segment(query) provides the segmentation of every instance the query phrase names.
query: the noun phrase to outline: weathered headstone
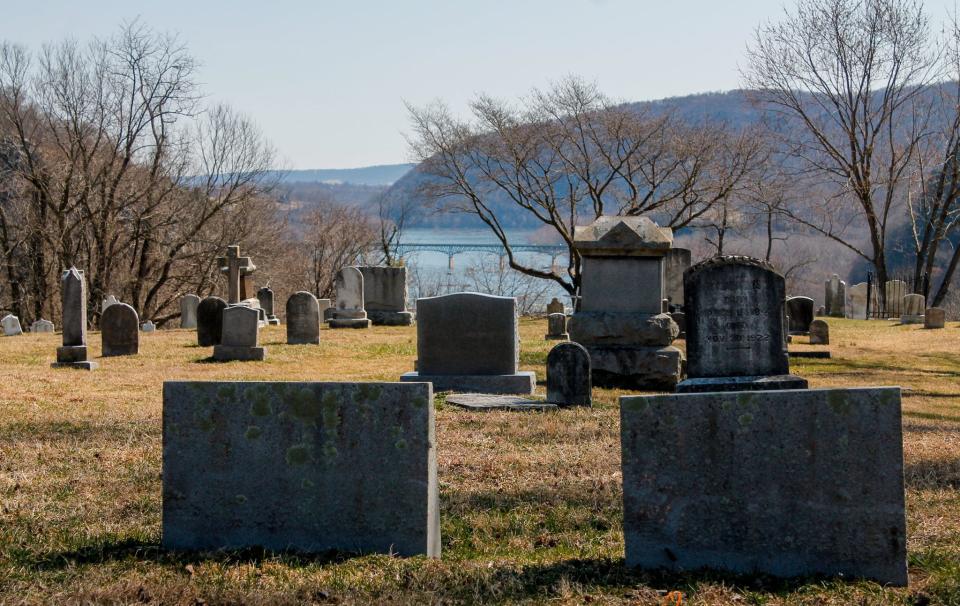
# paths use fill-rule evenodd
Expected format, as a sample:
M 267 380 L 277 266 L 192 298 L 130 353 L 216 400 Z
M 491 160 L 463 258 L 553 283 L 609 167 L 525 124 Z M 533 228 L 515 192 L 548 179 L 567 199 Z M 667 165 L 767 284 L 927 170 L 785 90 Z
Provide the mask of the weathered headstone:
M 290 296 L 286 303 L 287 344 L 319 344 L 320 338 L 320 324 L 321 320 L 320 311 L 317 299 L 310 292 L 300 291 Z
M 846 311 L 846 283 L 840 279 L 837 274 L 833 274 L 830 279 L 825 282 L 825 295 L 824 306 L 826 315 L 833 317 L 845 317 Z
M 581 299 L 578 311 L 569 319 L 568 330 L 571 340 L 585 346 L 590 354 L 594 385 L 635 389 L 673 388 L 682 375 L 683 352 L 671 345 L 680 331 L 668 314 L 662 313 L 663 291 L 663 259 L 672 246 L 672 231 L 668 228 L 661 228 L 646 217 L 621 217 L 601 216 L 591 224 L 576 227 L 575 244 L 582 259 Z
M 731 391 L 807 388 L 807 380 L 789 374 L 789 363 L 784 336 L 785 288 L 784 278 L 768 264 L 760 260 L 742 256 L 719 256 L 692 266 L 685 274 L 685 311 L 687 318 L 687 378 L 676 387 L 678 392 Z
M 433 395 L 430 384 L 253 382 L 165 382 L 163 398 L 163 546 L 168 549 L 209 551 L 255 547 L 306 552 L 336 551 L 441 557 Z
M 87 329 L 86 296 L 85 281 L 83 272 L 72 267 L 62 273 L 61 282 L 62 314 L 63 327 L 62 332 L 62 346 L 57 348 L 57 361 L 51 366 L 56 367 L 66 367 L 92 370 L 98 367 L 97 363 L 89 360 L 86 341 Z
M 39 319 L 32 324 L 30 329 L 32 333 L 53 333 L 55 329 L 53 322 L 43 319 Z
M 257 292 L 257 300 L 258 298 L 260 308 L 264 310 L 266 322 L 271 325 L 280 325 L 280 320 L 276 317 L 274 309 L 274 292 L 268 287 L 266 286 L 261 288 Z
M 884 584 L 907 585 L 907 574 L 900 389 L 886 387 L 620 397 L 625 552 L 627 566 L 682 571 L 710 568 L 749 574 L 763 573 L 783 577 L 829 575 L 872 579 Z
M 945 327 L 945 310 L 942 308 L 928 308 L 924 316 L 924 327 L 928 329 L 941 329 Z
M 227 252 L 225 256 L 218 259 L 218 264 L 222 273 L 227 276 L 228 286 L 227 304 L 236 304 L 248 300 L 253 296 L 249 282 L 249 276 L 255 272 L 256 268 L 250 257 L 241 257 L 238 245 L 227 246 Z
M 681 311 L 684 302 L 683 275 L 686 270 L 691 264 L 691 250 L 682 248 L 670 248 L 664 257 L 664 293 L 669 302 L 669 311 Z
M 903 301 L 901 306 L 902 312 L 900 319 L 901 324 L 919 324 L 924 322 L 923 316 L 925 308 L 925 296 L 918 294 L 908 294 L 903 297 Z
M 222 329 L 222 315 L 224 310 L 227 306 L 226 302 L 218 297 L 210 296 L 202 300 L 198 307 L 197 314 L 197 329 L 198 345 L 202 347 L 209 347 L 217 345 L 221 342 Z
M 363 288 L 364 296 L 363 307 L 373 325 L 402 326 L 410 326 L 413 322 L 413 314 L 406 310 L 407 288 L 406 267 L 363 266 L 359 268 L 363 277 Z
M 197 326 L 197 310 L 201 299 L 195 294 L 187 294 L 180 298 L 180 308 L 181 312 L 180 325 L 181 328 L 191 328 L 195 329 Z
M 897 318 L 903 314 L 903 297 L 910 292 L 906 283 L 901 280 L 888 280 L 884 286 L 887 316 L 890 318 Z
M 850 287 L 848 296 L 849 302 L 847 309 L 847 317 L 853 319 L 868 319 L 868 291 L 871 301 L 869 307 L 869 311 L 874 312 L 878 311 L 879 307 L 879 295 L 875 287 L 872 287 L 866 283 L 859 283 Z
M 546 306 L 546 312 L 548 315 L 556 313 L 564 314 L 565 310 L 564 305 L 558 298 L 554 297 Z
M 266 350 L 259 346 L 260 315 L 257 309 L 253 309 L 245 306 L 237 305 L 225 307 L 222 314 L 222 321 L 221 340 L 219 344 L 214 345 L 213 358 L 220 361 L 259 361 L 265 359 Z
M 561 313 L 552 313 L 547 316 L 548 322 L 548 331 L 544 338 L 547 340 L 569 340 L 569 335 L 566 328 L 567 320 L 566 314 Z
M 101 315 L 109 306 L 120 303 L 116 296 L 112 295 L 108 295 L 107 297 L 102 300 L 101 307 Z
M 814 302 L 811 298 L 802 296 L 795 296 L 786 298 L 786 309 L 789 320 L 789 334 L 807 334 L 809 331 L 809 327 L 814 318 L 813 311 Z
M 11 314 L 9 314 L 0 319 L 0 326 L 1 324 L 5 336 L 13 336 L 20 335 L 23 333 L 19 318 Z
M 816 313 L 815 312 L 816 317 L 822 317 L 826 315 L 825 306 L 821 306 L 817 308 Z
M 435 390 L 505 394 L 532 394 L 535 387 L 535 373 L 528 371 L 518 371 L 519 347 L 516 306 L 516 299 L 475 293 L 457 293 L 436 297 L 417 299 L 417 371 L 405 373 L 400 381 L 432 381 Z
M 150 320 L 148 320 L 142 324 L 141 327 L 142 332 L 149 333 L 155 332 L 157 326 Z
M 592 384 L 589 352 L 583 346 L 577 343 L 570 342 L 560 344 L 552 348 L 547 357 L 546 367 L 547 389 L 547 401 L 562 406 L 592 406 Z
M 811 322 L 809 330 L 809 341 L 811 345 L 829 345 L 829 326 L 826 321 L 818 319 Z
M 332 317 L 333 307 L 330 299 L 317 299 L 321 318 L 322 322 L 326 322 Z
M 129 304 L 117 303 L 109 306 L 101 315 L 100 325 L 102 344 L 102 353 L 103 357 L 130 355 L 137 355 L 139 350 L 139 318 L 137 312 Z
M 344 267 L 338 273 L 336 279 L 336 289 L 337 293 L 336 306 L 328 323 L 330 328 L 367 328 L 371 325 L 364 307 L 364 282 L 363 275 L 357 267 Z

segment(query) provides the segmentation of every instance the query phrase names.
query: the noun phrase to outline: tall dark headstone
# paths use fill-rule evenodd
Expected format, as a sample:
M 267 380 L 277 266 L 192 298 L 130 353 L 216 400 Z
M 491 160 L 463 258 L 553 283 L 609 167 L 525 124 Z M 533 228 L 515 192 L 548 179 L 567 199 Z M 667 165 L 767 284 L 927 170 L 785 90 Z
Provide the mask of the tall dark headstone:
M 288 298 L 286 305 L 287 344 L 319 344 L 320 338 L 320 311 L 318 302 L 311 292 L 299 291 Z
M 546 364 L 547 386 L 547 402 L 563 406 L 592 406 L 592 387 L 590 357 L 588 351 L 578 343 L 569 342 L 560 344 L 551 349 L 548 355 Z
M 137 355 L 139 347 L 139 318 L 137 312 L 129 304 L 117 303 L 111 305 L 104 310 L 101 316 L 100 325 L 102 341 L 102 353 L 103 357 L 130 355 Z
M 62 332 L 62 346 L 57 349 L 57 360 L 52 366 L 57 367 L 66 367 L 92 370 L 98 367 L 97 363 L 89 360 L 86 339 L 87 333 L 86 292 L 84 273 L 76 268 L 72 267 L 62 273 L 61 282 L 62 310 L 63 323 Z
M 224 300 L 214 296 L 210 296 L 202 300 L 199 305 L 197 311 L 197 329 L 198 345 L 202 347 L 211 347 L 220 344 L 222 331 L 222 320 L 223 312 L 227 305 Z
M 795 334 L 802 335 L 808 333 L 810 325 L 814 319 L 814 302 L 812 298 L 801 296 L 794 296 L 786 298 L 786 312 L 789 319 L 789 334 Z
M 683 248 L 671 248 L 664 257 L 664 293 L 669 302 L 669 311 L 681 311 L 684 303 L 683 274 L 691 264 L 691 250 Z

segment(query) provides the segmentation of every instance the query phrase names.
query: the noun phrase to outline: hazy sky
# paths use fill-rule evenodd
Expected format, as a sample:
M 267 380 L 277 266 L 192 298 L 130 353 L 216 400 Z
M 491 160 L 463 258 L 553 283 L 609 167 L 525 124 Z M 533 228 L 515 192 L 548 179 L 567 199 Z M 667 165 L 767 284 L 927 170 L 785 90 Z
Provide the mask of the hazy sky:
M 632 101 L 738 88 L 745 46 L 757 24 L 783 14 L 781 0 L 487 0 L 470 2 L 459 0 L 248 1 L 158 0 L 151 2 L 92 0 L 46 0 L 3 3 L 0 37 L 32 46 L 69 37 L 83 40 L 112 33 L 122 21 L 138 18 L 159 30 L 177 32 L 201 63 L 200 78 L 211 101 L 226 101 L 254 118 L 291 168 L 340 168 L 409 161 L 403 133 L 409 128 L 404 100 L 420 105 L 440 98 L 460 112 L 478 91 L 513 98 L 572 73 L 597 82 L 605 93 L 617 99 Z M 927 0 L 927 10 L 938 24 L 953 12 L 956 0 Z

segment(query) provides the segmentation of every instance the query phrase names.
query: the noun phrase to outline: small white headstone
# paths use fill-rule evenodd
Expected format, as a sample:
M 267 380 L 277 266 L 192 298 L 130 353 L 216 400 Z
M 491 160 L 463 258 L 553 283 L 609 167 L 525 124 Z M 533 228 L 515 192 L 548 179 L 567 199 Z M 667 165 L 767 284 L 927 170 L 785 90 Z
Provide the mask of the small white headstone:
M 43 319 L 39 319 L 34 322 L 31 326 L 31 333 L 53 333 L 55 329 L 54 324 L 50 321 Z
M 141 325 L 141 330 L 148 333 L 156 331 L 156 326 L 152 321 L 148 320 Z
M 21 335 L 22 331 L 19 319 L 11 314 L 8 314 L 0 320 L 0 325 L 2 325 L 4 334 L 6 336 L 12 336 Z

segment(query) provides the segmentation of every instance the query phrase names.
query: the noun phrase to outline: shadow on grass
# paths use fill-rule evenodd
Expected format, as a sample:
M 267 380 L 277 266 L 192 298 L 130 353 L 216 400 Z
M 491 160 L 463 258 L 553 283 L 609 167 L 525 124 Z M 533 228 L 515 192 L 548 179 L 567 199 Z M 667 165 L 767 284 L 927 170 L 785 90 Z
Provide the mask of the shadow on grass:
M 952 458 L 950 459 L 939 459 L 919 461 L 905 465 L 904 470 L 905 483 L 908 488 L 923 489 L 960 489 L 960 459 Z
M 936 413 L 912 411 L 903 411 L 902 414 L 903 417 L 931 420 L 936 420 L 956 422 L 960 422 L 960 416 L 947 415 Z M 943 430 L 947 428 L 939 428 Z

